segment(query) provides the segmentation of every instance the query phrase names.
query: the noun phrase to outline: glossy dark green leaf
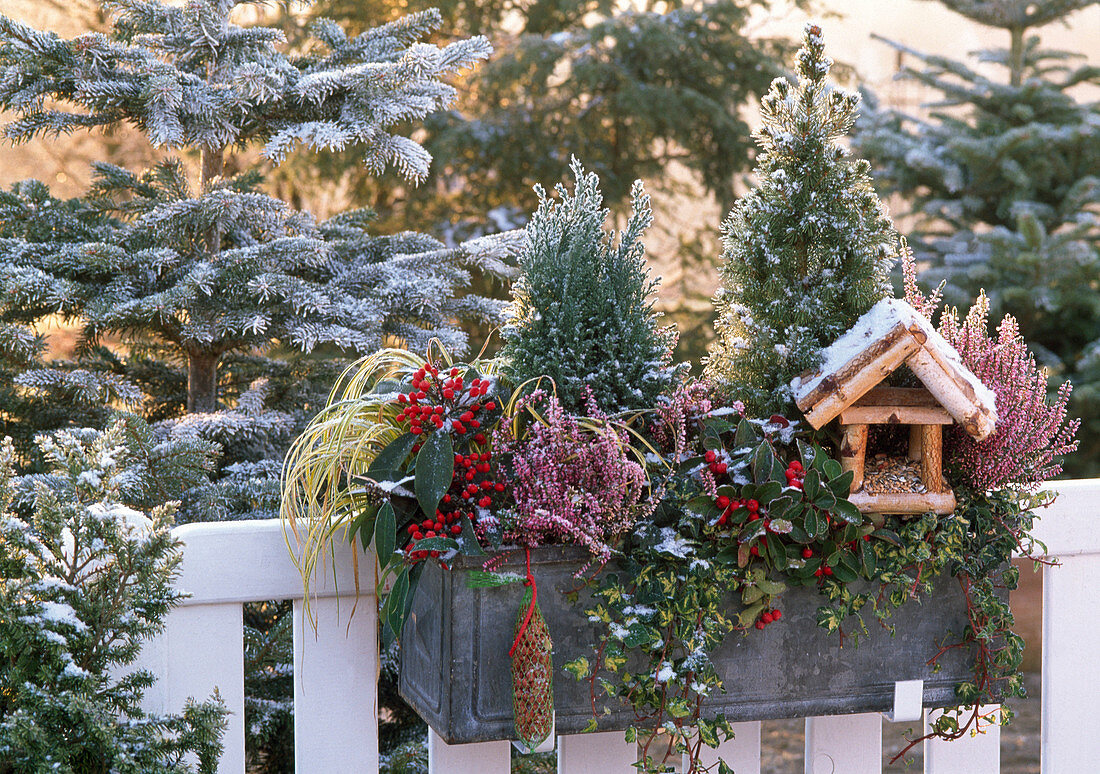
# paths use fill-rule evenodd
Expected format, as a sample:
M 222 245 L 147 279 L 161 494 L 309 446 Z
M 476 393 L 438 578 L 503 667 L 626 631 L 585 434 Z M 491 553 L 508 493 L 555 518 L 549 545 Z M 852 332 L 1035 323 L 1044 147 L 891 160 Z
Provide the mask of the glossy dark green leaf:
M 396 545 L 396 517 L 391 504 L 387 502 L 380 507 L 376 518 L 374 540 L 379 563 L 381 567 L 386 567 L 392 561 Z
M 458 542 L 451 538 L 436 536 L 438 537 L 424 538 L 416 542 L 413 550 L 420 551 L 437 551 L 444 552 L 452 550 L 458 550 L 460 547 Z
M 860 556 L 862 561 L 864 576 L 870 579 L 874 577 L 877 569 L 877 557 L 871 542 L 860 540 Z
M 786 552 L 778 538 L 773 535 L 767 542 L 767 553 L 772 565 L 777 569 L 782 571 L 787 569 L 788 565 L 788 561 Z
M 821 492 L 821 481 L 820 474 L 815 470 L 808 470 L 803 481 L 803 489 L 804 495 L 809 501 L 814 501 Z
M 811 508 L 807 510 L 804 520 L 804 526 L 807 533 L 811 538 L 816 538 L 824 533 L 827 526 L 822 516 L 815 509 Z
M 738 425 L 734 438 L 734 444 L 735 450 L 753 446 L 758 442 L 757 428 L 747 419 L 743 419 Z
M 396 471 L 400 473 L 404 468 L 403 464 L 409 456 L 418 436 L 408 433 L 404 433 L 385 446 L 374 459 L 368 469 L 368 476 L 375 480 L 392 480 L 389 475 L 378 475 Z
M 454 452 L 451 437 L 447 432 L 437 431 L 429 435 L 417 455 L 415 467 L 415 493 L 422 510 L 426 516 L 433 517 L 444 495 L 452 483 L 454 468 Z
M 841 475 L 829 481 L 828 487 L 838 499 L 845 497 L 850 493 L 851 485 L 854 478 L 854 471 L 844 471 Z
M 772 468 L 775 458 L 770 445 L 766 443 L 761 443 L 754 452 L 752 464 L 753 478 L 757 484 L 763 484 L 771 480 Z
M 467 516 L 462 516 L 461 523 L 462 530 L 457 539 L 460 550 L 464 555 L 473 556 L 485 556 L 486 554 L 479 542 L 470 518 Z

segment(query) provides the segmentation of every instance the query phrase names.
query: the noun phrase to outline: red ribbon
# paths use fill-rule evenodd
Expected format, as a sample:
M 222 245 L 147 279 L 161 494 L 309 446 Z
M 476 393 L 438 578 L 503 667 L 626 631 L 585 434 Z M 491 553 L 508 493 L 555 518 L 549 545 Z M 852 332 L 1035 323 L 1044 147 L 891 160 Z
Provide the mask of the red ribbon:
M 509 651 L 509 656 L 512 657 L 514 652 L 523 636 L 534 612 L 537 600 L 537 586 L 530 567 L 530 549 L 525 547 L 526 557 L 526 571 L 527 575 L 524 585 L 531 587 L 531 600 L 524 619 L 517 633 L 511 649 Z

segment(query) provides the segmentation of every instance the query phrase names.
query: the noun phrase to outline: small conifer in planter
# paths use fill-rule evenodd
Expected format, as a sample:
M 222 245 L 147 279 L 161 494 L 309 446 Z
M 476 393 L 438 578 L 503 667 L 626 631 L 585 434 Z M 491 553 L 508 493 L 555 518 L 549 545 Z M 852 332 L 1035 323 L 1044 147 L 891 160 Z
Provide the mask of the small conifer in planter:
M 669 366 L 676 335 L 671 328 L 658 328 L 658 315 L 653 308 L 656 282 L 648 276 L 641 238 L 653 221 L 649 197 L 638 180 L 631 190 L 632 210 L 625 229 L 618 236 L 603 229 L 610 212 L 604 208 L 597 175 L 586 172 L 575 158 L 570 165 L 577 182 L 573 194 L 560 185 L 556 201 L 538 186 L 539 206 L 526 229 L 527 243 L 520 259 L 522 273 L 513 290 L 513 319 L 504 331 L 505 344 L 501 353 L 506 373 L 517 384 L 544 377 L 552 379 L 559 400 L 570 412 L 581 409 L 589 395 L 602 410 L 612 413 L 651 406 L 671 385 L 676 371 Z
M 867 162 L 855 159 L 839 141 L 856 120 L 859 95 L 833 87 L 827 79 L 832 62 L 825 54 L 820 28 L 809 26 L 797 58 L 798 84 L 777 78 L 761 103 L 763 123 L 755 135 L 761 149 L 756 172 L 759 184 L 738 201 L 723 224 L 724 262 L 720 270 L 722 284 L 716 296 L 718 338 L 706 367 L 706 376 L 758 415 L 791 411 L 793 404 L 789 384 L 796 375 L 817 364 L 819 350 L 833 342 L 878 300 L 891 295 L 889 272 L 895 256 L 896 234 L 873 188 Z

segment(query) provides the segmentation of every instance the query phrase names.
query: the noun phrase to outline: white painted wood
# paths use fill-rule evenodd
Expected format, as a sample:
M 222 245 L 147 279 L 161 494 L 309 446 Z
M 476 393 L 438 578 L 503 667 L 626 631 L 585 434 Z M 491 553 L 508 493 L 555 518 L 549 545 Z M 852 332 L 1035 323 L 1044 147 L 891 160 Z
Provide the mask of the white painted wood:
M 1100 659 L 1095 657 L 1094 645 L 1100 635 L 1100 554 L 1060 556 L 1061 566 L 1043 568 L 1043 606 L 1041 748 L 1042 771 L 1052 773 L 1093 771 L 1100 760 L 1100 737 L 1096 718 L 1097 698 L 1100 693 Z M 1090 515 L 1095 520 L 1097 516 L 1094 510 Z
M 352 598 L 326 597 L 313 600 L 311 612 L 316 625 L 316 632 L 305 617 L 302 600 L 294 600 L 293 638 L 294 642 L 294 708 L 295 764 L 297 774 L 326 774 L 337 771 L 346 774 L 371 774 L 378 771 L 377 681 L 378 657 L 377 609 L 372 598 L 363 598 L 356 607 Z
M 181 605 L 221 602 L 242 602 L 301 598 L 303 594 L 302 579 L 288 546 L 295 543 L 293 534 L 285 533 L 281 521 L 269 520 L 189 524 L 173 529 L 173 535 L 185 543 L 178 587 L 193 596 Z M 325 596 L 355 594 L 354 551 L 358 553 L 360 595 L 373 594 L 373 558 L 369 555 L 365 557 L 359 544 L 350 545 L 338 532 L 323 563 L 319 562 L 318 576 L 311 588 L 311 595 Z
M 1000 774 L 1000 726 L 995 724 L 984 727 L 984 732 L 950 741 L 935 738 L 926 740 L 924 744 L 924 774 Z M 926 731 L 942 711 L 938 710 L 929 710 L 926 714 Z M 982 714 L 998 712 L 999 705 L 986 705 L 981 708 Z
M 850 715 L 813 717 L 805 720 L 805 774 L 881 774 L 882 760 L 882 722 L 880 713 L 865 713 Z
M 558 774 L 635 774 L 636 770 L 633 766 L 637 759 L 637 745 L 625 742 L 623 731 L 613 731 L 563 736 L 558 737 L 558 757 L 557 770 Z
M 243 774 L 245 766 L 244 731 L 244 657 L 242 608 L 240 604 L 209 604 L 175 608 L 167 617 L 166 626 L 157 643 L 165 670 L 158 675 L 159 689 L 148 697 L 149 703 L 160 703 L 155 709 L 164 712 L 180 712 L 188 698 L 208 699 L 216 688 L 230 713 L 223 739 L 224 750 L 218 768 L 219 774 Z
M 1100 530 L 1096 529 L 1097 519 L 1100 514 L 1100 478 L 1051 482 L 1043 488 L 1058 492 L 1059 496 L 1053 505 L 1037 512 L 1040 518 L 1034 523 L 1033 534 L 1046 545 L 1050 556 L 1063 557 L 1086 554 L 1100 555 Z
M 725 742 L 716 750 L 704 745 L 701 750 L 699 762 L 701 766 L 713 771 L 718 771 L 714 768 L 720 757 L 737 774 L 761 774 L 760 750 L 761 736 L 761 723 L 756 722 L 733 723 L 735 734 L 734 738 Z M 688 768 L 686 756 L 681 770 L 687 772 Z
M 510 756 L 511 744 L 507 741 L 500 741 L 455 745 L 449 745 L 429 728 L 428 742 L 429 774 L 510 774 L 511 760 Z

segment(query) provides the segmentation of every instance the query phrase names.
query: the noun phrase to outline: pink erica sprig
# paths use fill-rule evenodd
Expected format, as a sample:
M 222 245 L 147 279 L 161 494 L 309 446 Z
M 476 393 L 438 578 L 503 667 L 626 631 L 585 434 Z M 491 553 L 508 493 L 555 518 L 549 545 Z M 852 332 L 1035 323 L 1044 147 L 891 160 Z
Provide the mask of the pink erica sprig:
M 947 436 L 946 451 L 949 464 L 955 475 L 972 490 L 981 492 L 1004 488 L 1033 489 L 1062 472 L 1061 458 L 1077 449 L 1075 436 L 1080 424 L 1080 419 L 1067 420 L 1067 409 L 1072 387 L 1068 382 L 1061 385 L 1053 400 L 1048 399 L 1048 379 L 1028 350 L 1015 319 L 1009 315 L 1000 322 L 994 337 L 988 333 L 989 301 L 982 292 L 961 323 L 956 309 L 944 310 L 938 330 L 959 353 L 964 363 L 996 396 L 997 423 L 994 434 L 980 443 L 955 426 Z M 903 245 L 902 257 L 907 302 L 930 318 L 939 303 L 939 290 L 926 298 L 916 285 L 912 253 Z
M 548 543 L 575 543 L 586 547 L 603 562 L 610 558 L 612 541 L 630 529 L 648 505 L 641 503 L 646 486 L 645 470 L 633 457 L 624 431 L 617 429 L 597 407 L 590 393 L 585 417 L 567 414 L 556 398 L 539 391 L 519 401 L 517 413 L 528 412 L 536 418 L 516 437 L 513 423 L 503 423 L 494 437 L 494 448 L 510 459 L 510 484 L 515 506 L 515 519 L 505 525 L 504 540 L 532 547 Z

